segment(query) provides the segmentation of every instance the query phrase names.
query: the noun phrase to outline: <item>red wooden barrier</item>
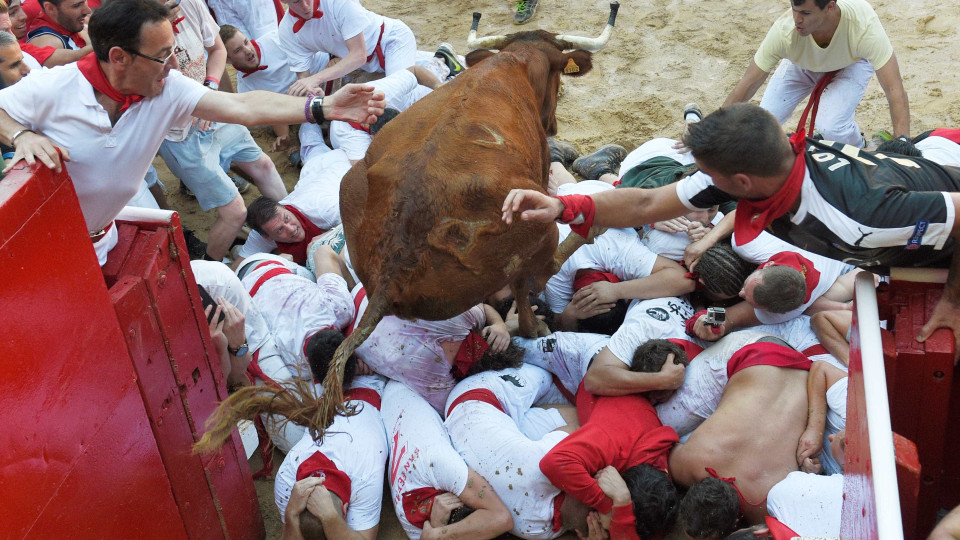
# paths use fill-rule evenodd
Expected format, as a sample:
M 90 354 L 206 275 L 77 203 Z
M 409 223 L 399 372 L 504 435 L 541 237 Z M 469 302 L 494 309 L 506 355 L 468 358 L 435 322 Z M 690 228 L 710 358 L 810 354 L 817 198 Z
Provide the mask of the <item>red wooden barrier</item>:
M 5 450 L 0 460 L 0 521 L 3 537 L 56 538 L 262 538 L 264 531 L 246 460 L 237 437 L 219 454 L 203 460 L 191 454 L 190 445 L 202 432 L 203 421 L 225 393 L 221 374 L 211 367 L 212 350 L 189 267 L 177 217 L 135 225 L 121 225 L 122 239 L 103 272 L 98 265 L 67 173 L 56 175 L 42 167 L 32 174 L 21 168 L 0 182 L 0 338 L 6 354 L 0 368 L 4 391 L 0 392 L 0 444 Z

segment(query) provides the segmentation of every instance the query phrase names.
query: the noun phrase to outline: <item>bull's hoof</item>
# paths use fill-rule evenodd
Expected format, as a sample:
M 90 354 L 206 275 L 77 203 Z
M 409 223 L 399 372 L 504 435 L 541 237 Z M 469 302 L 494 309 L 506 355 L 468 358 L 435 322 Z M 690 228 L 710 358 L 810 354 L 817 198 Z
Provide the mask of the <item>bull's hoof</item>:
M 572 165 L 572 170 L 584 179 L 593 180 L 599 179 L 603 174 L 617 174 L 621 163 L 626 158 L 627 154 L 626 149 L 621 146 L 613 144 L 609 144 L 603 146 L 593 153 L 579 158 L 574 161 Z
M 550 151 L 550 158 L 551 162 L 558 162 L 562 163 L 564 167 L 570 167 L 573 162 L 579 157 L 579 153 L 573 144 L 566 141 L 558 140 L 552 137 L 548 137 L 547 141 Z

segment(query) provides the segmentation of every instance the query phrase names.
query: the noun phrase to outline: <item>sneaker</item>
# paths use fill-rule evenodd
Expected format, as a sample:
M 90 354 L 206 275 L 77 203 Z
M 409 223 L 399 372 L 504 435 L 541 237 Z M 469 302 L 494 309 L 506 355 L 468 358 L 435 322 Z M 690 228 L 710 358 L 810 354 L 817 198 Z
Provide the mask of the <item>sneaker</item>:
M 568 167 L 579 157 L 579 153 L 573 144 L 566 141 L 558 140 L 552 137 L 548 137 L 547 141 L 550 151 L 550 156 L 551 162 L 558 162 L 562 163 L 564 167 Z
M 515 0 L 515 6 L 516 12 L 514 18 L 514 24 L 523 24 L 529 21 L 532 17 L 536 9 L 539 0 Z
M 182 180 L 180 180 L 179 192 L 183 196 L 187 198 L 194 199 L 196 198 L 190 189 L 186 186 Z
M 435 57 L 441 58 L 449 69 L 450 71 L 449 76 L 454 77 L 463 72 L 466 68 L 459 60 L 451 44 L 444 42 L 442 42 L 435 54 Z
M 703 115 L 696 103 L 691 102 L 686 105 L 683 112 L 684 118 L 685 123 L 689 124 L 698 122 L 702 120 Z
M 190 260 L 202 260 L 206 252 L 207 244 L 195 236 L 192 230 L 184 228 L 183 233 L 187 248 L 188 254 Z
M 251 185 L 248 181 L 240 177 L 232 175 L 228 175 L 233 182 L 237 189 L 240 194 L 245 194 L 250 189 Z
M 572 170 L 582 178 L 593 180 L 598 179 L 604 174 L 616 174 L 622 161 L 627 157 L 627 150 L 621 146 L 613 144 L 609 144 L 603 146 L 593 153 L 576 159 L 572 165 Z

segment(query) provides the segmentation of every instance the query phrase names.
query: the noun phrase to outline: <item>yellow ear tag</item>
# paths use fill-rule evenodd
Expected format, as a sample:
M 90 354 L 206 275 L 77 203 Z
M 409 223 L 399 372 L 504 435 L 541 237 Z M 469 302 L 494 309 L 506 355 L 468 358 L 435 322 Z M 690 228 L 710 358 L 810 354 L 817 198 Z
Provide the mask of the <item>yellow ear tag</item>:
M 580 71 L 579 67 L 572 58 L 568 58 L 568 62 L 563 71 L 565 74 L 576 73 Z

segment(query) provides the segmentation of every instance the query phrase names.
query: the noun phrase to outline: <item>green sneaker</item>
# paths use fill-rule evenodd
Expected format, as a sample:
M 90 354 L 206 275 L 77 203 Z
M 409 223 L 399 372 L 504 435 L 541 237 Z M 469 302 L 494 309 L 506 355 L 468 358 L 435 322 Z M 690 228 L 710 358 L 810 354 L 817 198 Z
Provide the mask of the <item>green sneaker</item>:
M 449 69 L 450 71 L 450 77 L 455 77 L 464 71 L 467 68 L 461 64 L 451 44 L 444 42 L 439 47 L 434 56 L 442 59 Z
M 539 0 L 515 0 L 515 6 L 516 12 L 514 18 L 514 24 L 523 24 L 529 21 L 534 14 Z

